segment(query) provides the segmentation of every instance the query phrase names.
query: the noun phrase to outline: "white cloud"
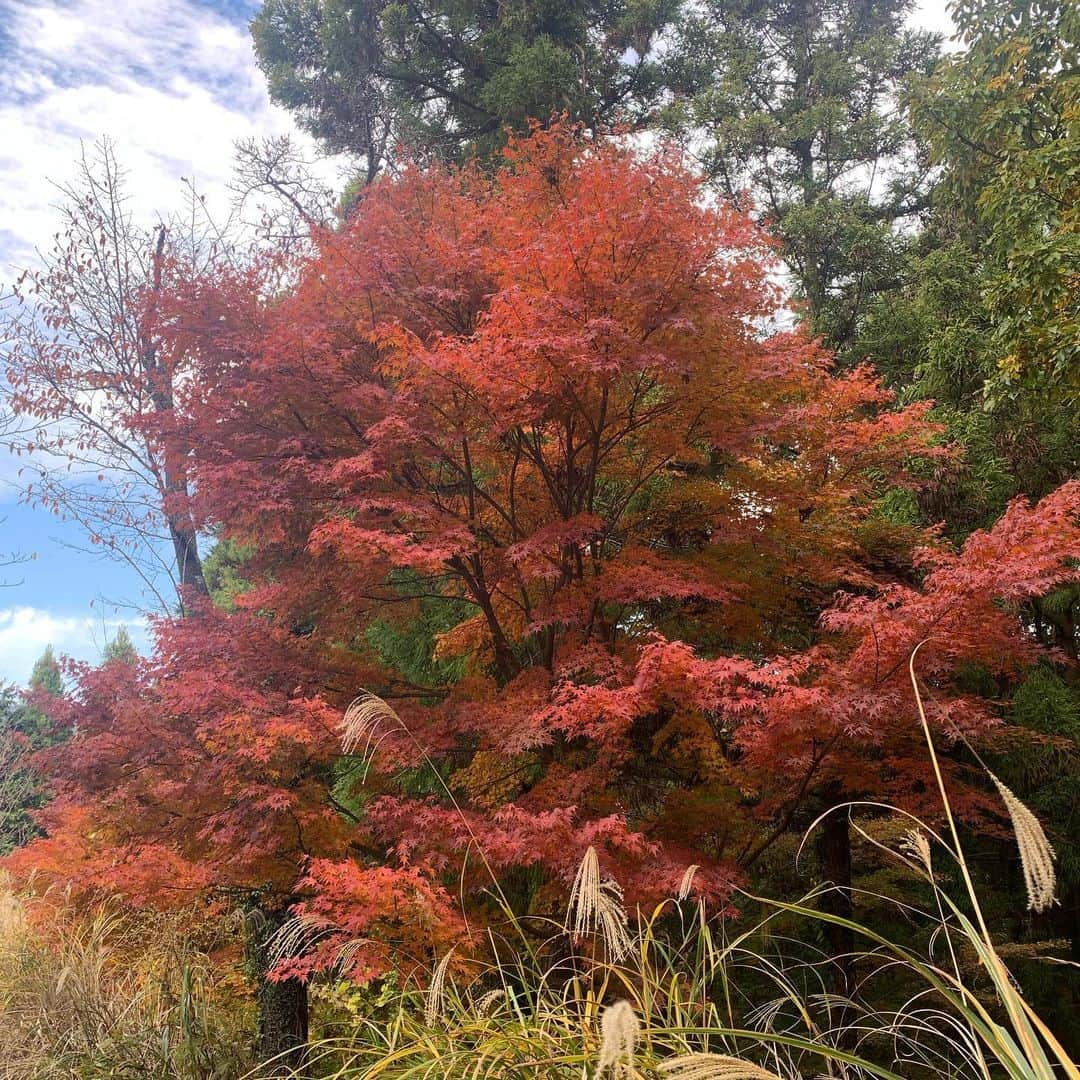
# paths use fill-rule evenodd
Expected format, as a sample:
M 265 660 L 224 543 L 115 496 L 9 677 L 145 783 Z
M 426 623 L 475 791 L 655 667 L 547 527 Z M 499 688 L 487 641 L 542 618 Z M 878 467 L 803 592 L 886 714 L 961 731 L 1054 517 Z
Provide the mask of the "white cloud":
M 148 225 L 182 203 L 181 176 L 193 179 L 216 215 L 224 218 L 235 140 L 297 131 L 289 115 L 269 102 L 263 77 L 256 67 L 246 24 L 229 21 L 191 0 L 147 0 L 118 4 L 113 0 L 0 0 L 5 46 L 0 57 L 0 173 L 0 280 L 9 279 L 11 269 L 33 261 L 33 249 L 47 246 L 56 229 L 58 192 L 51 186 L 71 178 L 81 147 L 105 136 L 115 141 L 120 164 L 127 170 L 132 212 Z
M 0 609 L 0 682 L 26 683 L 35 662 L 50 644 L 58 656 L 67 655 L 80 660 L 95 662 L 101 659 L 105 645 L 115 637 L 121 626 L 126 627 L 137 648 L 145 650 L 148 640 L 145 621 L 140 619 L 125 620 L 103 616 L 98 618 L 60 613 L 27 606 Z

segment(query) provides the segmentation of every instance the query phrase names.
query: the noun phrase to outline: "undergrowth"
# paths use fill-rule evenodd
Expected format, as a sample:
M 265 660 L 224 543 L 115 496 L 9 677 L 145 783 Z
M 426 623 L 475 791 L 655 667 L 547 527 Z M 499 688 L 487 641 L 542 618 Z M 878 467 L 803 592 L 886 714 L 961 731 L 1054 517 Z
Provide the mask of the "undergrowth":
M 855 897 L 856 908 L 874 912 L 874 926 L 828 913 L 824 886 L 791 903 L 742 893 L 733 898 L 741 917 L 709 913 L 693 895 L 694 867 L 688 867 L 679 892 L 650 910 L 625 911 L 618 883 L 604 877 L 597 851 L 586 851 L 562 921 L 517 915 L 494 882 L 486 948 L 454 949 L 438 958 L 425 985 L 402 985 L 393 977 L 369 988 L 330 978 L 312 987 L 319 1025 L 301 1076 L 327 1080 L 811 1080 L 923 1080 L 1080 1080 L 1076 1065 L 1025 998 L 987 926 L 955 823 L 926 718 L 922 723 L 942 800 L 943 830 L 881 805 L 850 820 L 860 842 L 872 846 L 911 888 L 891 896 L 876 892 Z M 107 905 L 86 913 L 56 898 L 21 899 L 0 892 L 0 1080 L 260 1080 L 283 1075 L 280 1063 L 251 1064 L 253 1008 L 226 923 L 201 923 L 198 918 L 135 913 Z M 1053 852 L 1035 817 L 993 776 L 1012 823 L 1033 908 L 1054 902 Z M 828 923 L 845 930 L 855 944 L 850 956 L 829 955 L 820 944 Z
M 133 914 L 108 904 L 84 913 L 51 895 L 38 900 L 21 899 L 7 892 L 0 894 L 0 1079 L 8 1080 L 232 1080 L 250 1070 L 251 1014 L 240 979 L 200 947 L 179 917 Z

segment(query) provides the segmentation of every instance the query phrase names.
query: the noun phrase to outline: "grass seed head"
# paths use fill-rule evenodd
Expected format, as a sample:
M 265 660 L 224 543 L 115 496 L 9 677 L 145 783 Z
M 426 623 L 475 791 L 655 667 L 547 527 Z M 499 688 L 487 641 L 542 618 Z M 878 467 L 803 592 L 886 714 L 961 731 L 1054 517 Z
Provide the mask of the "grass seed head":
M 365 756 L 373 744 L 388 730 L 403 729 L 404 723 L 391 706 L 378 696 L 363 690 L 348 707 L 341 722 L 342 746 L 345 753 L 354 753 L 363 748 L 362 752 Z
M 681 880 L 677 895 L 677 899 L 681 902 L 690 898 L 693 883 L 700 866 L 696 864 L 688 866 Z
M 426 994 L 424 1015 L 426 1024 L 430 1027 L 435 1026 L 436 1022 L 445 1015 L 446 1009 L 445 991 L 448 968 L 456 947 L 451 947 L 436 966 Z
M 605 1072 L 614 1077 L 629 1077 L 633 1074 L 634 1056 L 640 1031 L 640 1023 L 631 1005 L 626 1000 L 620 1000 L 605 1009 L 601 1016 L 601 1043 L 597 1066 L 597 1076 L 602 1076 Z
M 1056 876 L 1053 863 L 1055 851 L 1036 816 L 998 777 L 989 773 L 1008 811 L 1017 841 L 1028 898 L 1028 908 L 1037 912 L 1045 911 L 1055 903 Z
M 753 1063 L 729 1056 L 709 1053 L 691 1053 L 662 1062 L 656 1067 L 662 1076 L 680 1080 L 782 1080 L 776 1074 Z
M 565 928 L 578 938 L 594 933 L 599 935 L 609 958 L 617 962 L 626 956 L 632 948 L 621 888 L 614 879 L 601 880 L 597 851 L 590 845 L 581 861 L 572 886 Z

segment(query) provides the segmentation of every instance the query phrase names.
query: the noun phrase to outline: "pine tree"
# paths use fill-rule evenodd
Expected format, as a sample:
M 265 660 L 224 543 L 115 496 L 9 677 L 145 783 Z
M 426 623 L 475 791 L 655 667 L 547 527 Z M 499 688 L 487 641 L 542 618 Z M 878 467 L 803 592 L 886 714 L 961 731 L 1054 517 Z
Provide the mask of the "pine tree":
M 365 158 L 369 181 L 400 141 L 414 153 L 449 159 L 489 156 L 504 144 L 506 128 L 522 134 L 531 119 L 545 122 L 558 113 L 598 131 L 622 122 L 636 128 L 648 123 L 664 92 L 663 65 L 652 48 L 679 15 L 681 0 L 591 0 L 496 3 L 485 0 L 267 0 L 252 25 L 257 59 L 267 77 L 272 98 L 295 112 L 301 124 L 332 148 Z
M 33 753 L 57 742 L 62 736 L 45 711 L 49 700 L 58 698 L 64 691 L 62 672 L 50 645 L 34 665 L 26 694 L 8 686 L 0 687 L 0 854 L 4 854 L 42 834 L 32 815 L 46 803 L 47 789 L 38 772 L 26 761 Z
M 926 205 L 929 183 L 909 119 L 898 100 L 910 76 L 930 70 L 939 52 L 935 35 L 905 27 L 912 0 L 709 0 L 680 23 L 671 79 L 682 90 L 666 115 L 670 129 L 685 136 L 725 196 L 736 199 L 748 193 L 763 220 L 776 235 L 813 332 L 851 361 L 864 358 L 849 352 L 866 304 L 877 294 L 893 287 L 905 263 L 907 244 L 901 225 L 910 224 Z
M 106 645 L 103 651 L 103 663 L 118 661 L 128 664 L 133 663 L 138 654 L 129 632 L 125 626 L 120 626 L 115 635 Z

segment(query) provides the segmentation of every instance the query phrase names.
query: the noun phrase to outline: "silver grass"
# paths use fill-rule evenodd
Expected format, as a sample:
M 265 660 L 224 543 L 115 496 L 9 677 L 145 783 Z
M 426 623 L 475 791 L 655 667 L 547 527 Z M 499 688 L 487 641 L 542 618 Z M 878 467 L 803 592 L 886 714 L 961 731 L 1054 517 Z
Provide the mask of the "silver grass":
M 598 910 L 600 925 L 600 935 L 609 956 L 613 961 L 618 962 L 631 952 L 633 945 L 629 932 L 627 915 L 622 902 L 622 888 L 613 880 L 608 880 L 602 883 Z
M 473 1010 L 476 1017 L 481 1018 L 487 1017 L 493 1010 L 496 1004 L 500 999 L 505 997 L 505 991 L 502 989 L 494 989 L 489 991 L 479 998 L 476 1003 Z
M 1053 862 L 1056 853 L 1034 813 L 991 771 L 990 776 L 1007 808 L 1017 841 L 1028 899 L 1028 908 L 1041 913 L 1055 903 L 1056 880 Z
M 267 941 L 267 955 L 272 967 L 287 960 L 302 956 L 319 940 L 332 932 L 323 921 L 312 916 L 303 914 L 290 917 L 277 928 Z
M 426 1024 L 430 1027 L 434 1026 L 437 1020 L 445 1014 L 445 994 L 447 971 L 456 947 L 455 945 L 445 954 L 436 966 L 426 994 L 424 1015 Z
M 567 920 L 567 929 L 572 929 L 577 936 L 591 930 L 595 920 L 594 915 L 601 884 L 600 870 L 597 853 L 593 846 L 589 846 L 578 867 L 571 890 Z
M 629 933 L 627 916 L 622 903 L 622 889 L 614 879 L 601 880 L 598 858 L 594 847 L 589 846 L 578 869 L 572 886 L 565 928 L 578 938 L 594 933 L 599 935 L 610 958 L 618 962 L 632 950 L 632 943 Z
M 688 866 L 681 880 L 677 895 L 678 901 L 684 901 L 690 898 L 693 883 L 700 866 L 696 864 Z
M 335 959 L 335 966 L 341 973 L 347 973 L 352 966 L 358 953 L 366 946 L 372 944 L 372 939 L 366 938 L 354 938 L 347 941 L 338 949 Z
M 660 1063 L 656 1068 L 663 1076 L 683 1080 L 781 1080 L 778 1075 L 758 1065 L 730 1056 L 706 1053 L 690 1053 Z
M 640 1023 L 630 1003 L 621 999 L 605 1009 L 601 1016 L 601 1042 L 596 1073 L 598 1077 L 608 1070 L 613 1077 L 624 1077 L 632 1075 L 636 1045 L 640 1032 Z
M 405 724 L 390 705 L 378 696 L 367 691 L 362 691 L 347 708 L 341 723 L 342 746 L 345 753 L 354 753 L 363 746 L 363 756 L 367 756 L 373 743 L 382 735 L 391 730 L 402 730 Z
M 915 828 L 906 833 L 900 845 L 901 851 L 919 863 L 933 879 L 932 857 L 929 839 L 921 829 Z

